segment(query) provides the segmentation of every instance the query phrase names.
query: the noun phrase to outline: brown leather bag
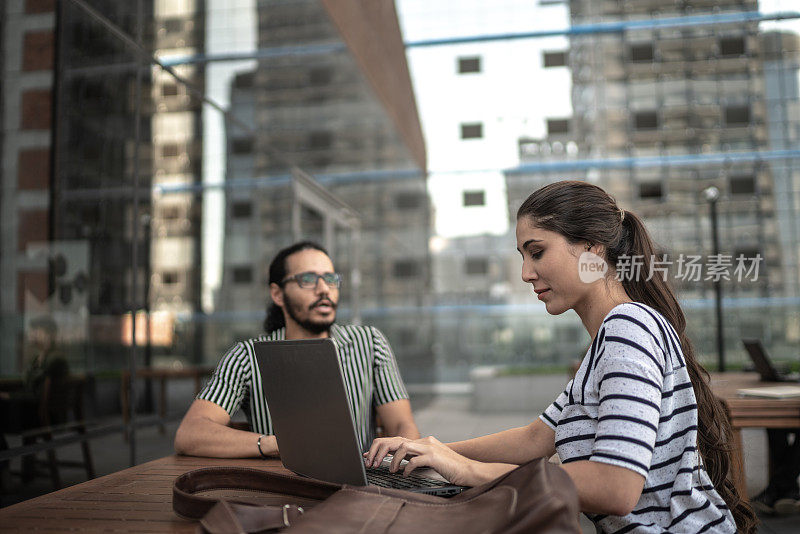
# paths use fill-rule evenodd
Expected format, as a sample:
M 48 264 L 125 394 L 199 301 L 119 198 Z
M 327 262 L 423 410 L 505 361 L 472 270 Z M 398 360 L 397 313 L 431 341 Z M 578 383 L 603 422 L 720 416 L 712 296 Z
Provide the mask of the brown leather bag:
M 385 533 L 389 534 L 431 532 L 439 534 L 514 533 L 532 532 L 550 534 L 580 533 L 578 499 L 574 484 L 563 470 L 544 459 L 536 459 L 493 481 L 467 490 L 449 499 L 404 491 L 375 487 L 344 486 L 246 468 L 209 468 L 194 470 L 176 478 L 173 489 L 173 510 L 183 518 L 201 519 L 200 531 L 212 534 L 250 533 L 281 529 L 287 533 Z M 242 490 L 280 494 L 288 502 L 282 506 L 254 505 L 252 499 L 205 497 L 196 493 L 222 489 Z M 308 502 L 320 501 L 305 513 L 297 501 Z

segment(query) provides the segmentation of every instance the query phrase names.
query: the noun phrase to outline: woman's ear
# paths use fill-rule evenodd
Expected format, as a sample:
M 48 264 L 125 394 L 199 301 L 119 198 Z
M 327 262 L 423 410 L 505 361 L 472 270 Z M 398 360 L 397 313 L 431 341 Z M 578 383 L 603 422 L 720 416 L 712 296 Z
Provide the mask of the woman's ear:
M 270 296 L 273 303 L 282 308 L 284 304 L 283 299 L 283 291 L 281 287 L 276 283 L 270 283 Z
M 589 251 L 602 258 L 605 258 L 606 247 L 601 244 L 596 244 L 588 243 L 587 251 Z

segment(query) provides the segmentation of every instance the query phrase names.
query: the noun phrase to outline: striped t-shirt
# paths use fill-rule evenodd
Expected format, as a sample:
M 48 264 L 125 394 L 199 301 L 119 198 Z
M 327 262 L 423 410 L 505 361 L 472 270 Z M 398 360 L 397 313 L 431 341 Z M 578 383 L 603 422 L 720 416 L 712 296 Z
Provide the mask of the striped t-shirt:
M 556 449 L 563 463 L 586 460 L 621 466 L 639 473 L 646 478 L 640 499 L 631 513 L 623 517 L 593 514 L 588 515 L 602 531 L 610 533 L 719 532 L 736 532 L 733 517 L 703 467 L 697 448 L 697 404 L 677 333 L 664 317 L 652 308 L 639 303 L 626 303 L 615 307 L 605 318 L 578 371 L 563 393 L 541 414 L 541 419 L 555 431 Z
M 394 355 L 385 337 L 377 328 L 351 325 L 344 326 L 332 325 L 330 335 L 336 346 L 355 424 L 362 447 L 369 446 L 374 438 L 373 410 L 375 406 L 402 399 L 407 399 L 408 395 L 399 372 Z M 254 341 L 285 340 L 285 329 L 281 328 L 267 335 L 236 343 L 222 358 L 209 381 L 196 397 L 217 404 L 233 416 L 241 406 L 254 431 L 267 436 L 273 433 L 271 421 L 266 401 L 263 396 L 261 378 L 255 356 Z

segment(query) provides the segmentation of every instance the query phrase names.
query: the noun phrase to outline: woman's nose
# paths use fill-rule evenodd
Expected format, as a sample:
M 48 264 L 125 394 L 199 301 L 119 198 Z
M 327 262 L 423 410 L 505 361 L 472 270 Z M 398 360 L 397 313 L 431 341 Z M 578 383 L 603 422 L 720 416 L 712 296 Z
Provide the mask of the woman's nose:
M 528 283 L 530 283 L 534 281 L 533 277 L 528 273 L 524 272 L 523 271 L 522 278 L 523 282 Z
M 537 279 L 538 275 L 535 270 L 530 266 L 523 264 L 522 271 L 522 280 L 527 283 L 531 282 Z

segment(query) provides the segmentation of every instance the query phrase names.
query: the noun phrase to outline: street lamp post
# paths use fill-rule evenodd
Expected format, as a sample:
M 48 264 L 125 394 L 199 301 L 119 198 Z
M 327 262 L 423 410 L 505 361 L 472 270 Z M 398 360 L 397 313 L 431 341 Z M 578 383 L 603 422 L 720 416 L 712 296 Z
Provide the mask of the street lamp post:
M 716 326 L 717 340 L 718 366 L 718 372 L 725 372 L 725 358 L 722 309 L 722 286 L 721 279 L 718 277 L 713 281 L 715 297 Z M 708 203 L 711 223 L 713 255 L 718 258 L 719 254 L 718 219 L 717 208 L 717 204 L 720 194 L 718 187 L 710 186 L 703 191 L 703 197 Z

